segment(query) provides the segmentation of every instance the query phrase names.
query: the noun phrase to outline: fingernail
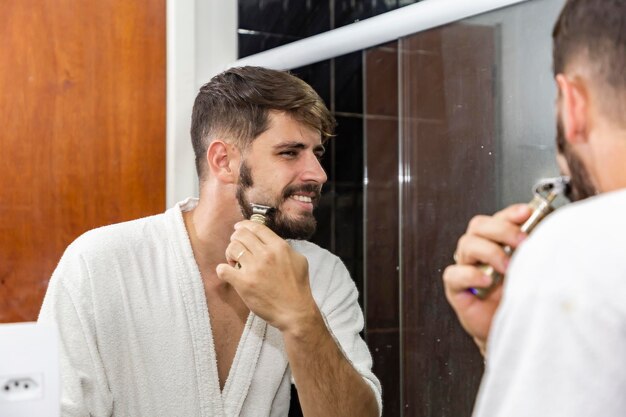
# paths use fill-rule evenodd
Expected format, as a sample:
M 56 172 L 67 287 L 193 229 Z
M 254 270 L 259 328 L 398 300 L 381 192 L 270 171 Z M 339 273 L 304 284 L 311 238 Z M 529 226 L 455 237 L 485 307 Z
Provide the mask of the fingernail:
M 483 275 L 482 278 L 483 284 L 486 288 L 487 287 L 491 285 L 493 281 L 492 282 L 492 277 L 489 275 Z
M 519 233 L 517 237 L 517 243 L 518 245 L 522 242 L 527 238 L 527 235 L 524 233 Z
M 504 270 L 506 271 L 508 268 L 510 262 L 510 258 L 506 258 L 504 261 Z

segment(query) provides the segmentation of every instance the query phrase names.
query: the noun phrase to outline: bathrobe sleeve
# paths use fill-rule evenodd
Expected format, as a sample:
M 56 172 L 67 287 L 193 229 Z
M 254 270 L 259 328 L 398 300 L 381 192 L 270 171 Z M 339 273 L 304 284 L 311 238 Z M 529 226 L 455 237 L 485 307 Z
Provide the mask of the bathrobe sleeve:
M 46 293 L 38 321 L 42 323 L 54 323 L 59 328 L 61 387 L 61 417 L 110 417 L 113 411 L 113 402 L 103 365 L 99 356 L 89 273 L 86 263 L 74 245 L 70 245 L 53 274 Z
M 325 318 L 329 329 L 347 358 L 372 389 L 375 395 L 379 408 L 379 414 L 382 414 L 381 384 L 372 371 L 373 361 L 367 345 L 360 335 L 364 325 L 364 317 L 358 302 L 358 291 L 345 266 L 338 257 L 329 254 L 333 258 L 324 262 L 325 267 L 331 267 L 330 280 L 325 299 L 320 307 Z

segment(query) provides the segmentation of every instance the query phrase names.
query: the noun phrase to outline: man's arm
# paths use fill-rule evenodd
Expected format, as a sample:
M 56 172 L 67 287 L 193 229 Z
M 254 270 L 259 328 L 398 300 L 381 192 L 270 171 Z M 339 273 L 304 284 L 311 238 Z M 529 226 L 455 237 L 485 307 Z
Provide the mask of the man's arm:
M 379 416 L 378 404 L 372 389 L 347 359 L 328 329 L 320 312 L 317 308 L 311 315 L 310 323 L 303 323 L 300 329 L 288 332 L 283 332 L 287 354 L 297 388 L 302 409 L 305 416 L 334 416 L 375 417 Z
M 487 340 L 493 317 L 502 297 L 502 286 L 498 287 L 482 301 L 467 290 L 473 287 L 488 287 L 491 283 L 491 279 L 487 276 L 476 266 L 481 263 L 493 266 L 495 270 L 503 274 L 506 272 L 509 260 L 503 249 L 503 245 L 508 245 L 515 249 L 525 237 L 519 229 L 521 224 L 530 216 L 531 212 L 527 205 L 521 204 L 511 206 L 497 213 L 493 216 L 477 216 L 472 219 L 465 234 L 459 239 L 455 255 L 456 263 L 446 268 L 443 275 L 444 285 L 447 299 L 455 311 L 463 327 L 474 340 L 483 355 L 485 355 Z
M 74 247 L 70 246 L 62 258 L 51 278 L 38 319 L 39 323 L 54 323 L 58 329 L 60 342 L 61 406 L 61 417 L 109 417 L 113 409 L 113 399 L 108 387 L 108 382 L 100 358 L 96 344 L 95 327 L 89 307 L 91 302 L 88 273 L 87 269 Z
M 225 254 L 230 263 L 217 266 L 217 276 L 231 284 L 252 311 L 282 332 L 291 369 L 298 391 L 304 415 L 308 417 L 373 417 L 379 415 L 377 400 L 373 390 L 345 356 L 326 324 L 323 316 L 313 298 L 309 282 L 307 259 L 293 249 L 267 227 L 244 220 L 238 224 Z M 342 307 L 349 311 L 356 300 L 345 299 Z M 351 319 L 349 313 L 337 321 Z M 234 268 L 235 260 L 239 261 L 241 269 Z

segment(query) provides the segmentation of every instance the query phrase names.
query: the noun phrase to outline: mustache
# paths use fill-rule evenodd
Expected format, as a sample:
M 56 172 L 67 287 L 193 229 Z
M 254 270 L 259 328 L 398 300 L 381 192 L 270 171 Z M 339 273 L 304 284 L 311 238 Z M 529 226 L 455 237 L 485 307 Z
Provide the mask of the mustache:
M 322 186 L 317 184 L 302 184 L 300 185 L 294 185 L 288 186 L 283 190 L 282 197 L 283 201 L 290 197 L 292 195 L 299 192 L 310 194 L 314 194 L 311 197 L 315 206 L 318 201 L 320 200 Z

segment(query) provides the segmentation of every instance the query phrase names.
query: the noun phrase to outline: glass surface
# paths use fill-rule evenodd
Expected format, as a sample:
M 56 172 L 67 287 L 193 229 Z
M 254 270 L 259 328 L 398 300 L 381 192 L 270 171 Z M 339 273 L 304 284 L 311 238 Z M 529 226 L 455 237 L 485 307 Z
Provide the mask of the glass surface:
M 441 276 L 470 217 L 480 213 L 492 213 L 512 203 L 530 201 L 532 184 L 543 177 L 556 175 L 554 103 L 556 92 L 551 71 L 551 30 L 564 0 L 532 0 L 423 32 L 384 45 L 293 70 L 319 92 L 339 121 L 338 134 L 328 145 L 328 154 L 323 163 L 330 176 L 318 214 L 319 226 L 315 241 L 341 256 L 351 272 L 361 294 L 366 320 L 365 337 L 374 358 L 374 371 L 383 383 L 384 417 L 470 416 L 483 368 L 483 360 L 445 300 Z M 371 16 L 370 7 L 337 0 L 324 17 L 332 28 Z M 253 27 L 260 32 L 251 34 L 243 47 L 257 52 L 270 29 Z M 377 1 L 394 9 L 413 1 Z M 284 31 L 279 36 L 305 36 Z M 291 415 L 299 415 L 294 404 Z
M 397 42 L 364 51 L 365 164 L 364 283 L 367 325 L 367 339 L 375 361 L 375 369 L 384 386 L 385 416 L 470 416 L 483 368 L 483 361 L 473 343 L 461 328 L 445 298 L 441 278 L 443 270 L 452 262 L 451 255 L 470 218 L 478 213 L 492 213 L 511 203 L 528 201 L 531 197 L 531 187 L 539 178 L 556 175 L 554 103 L 556 92 L 551 71 L 551 31 L 563 0 L 535 0 L 495 11 L 403 38 Z

